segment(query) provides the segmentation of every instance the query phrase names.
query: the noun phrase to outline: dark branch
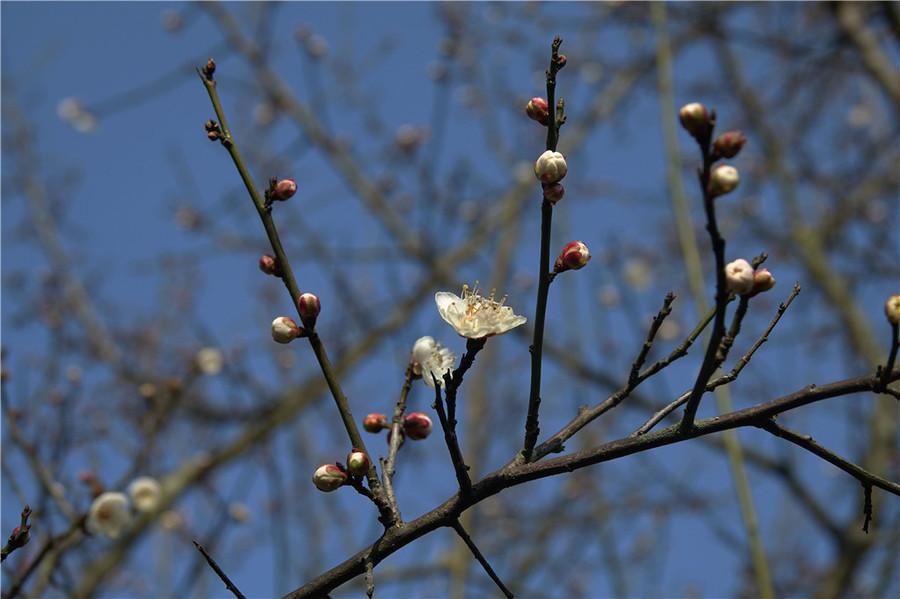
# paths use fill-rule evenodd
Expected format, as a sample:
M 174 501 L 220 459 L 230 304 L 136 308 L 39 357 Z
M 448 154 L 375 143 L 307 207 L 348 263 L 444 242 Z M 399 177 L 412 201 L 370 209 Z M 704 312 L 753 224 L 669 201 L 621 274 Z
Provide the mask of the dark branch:
M 454 519 L 451 526 L 466 545 L 488 575 L 494 582 L 500 590 L 508 599 L 512 599 L 514 595 L 505 585 L 496 573 L 490 564 L 475 544 L 458 519 Z
M 238 599 L 247 599 L 234 584 L 211 556 L 201 544 L 194 539 L 192 542 L 198 550 L 204 557 L 210 566 L 223 582 L 228 590 Z

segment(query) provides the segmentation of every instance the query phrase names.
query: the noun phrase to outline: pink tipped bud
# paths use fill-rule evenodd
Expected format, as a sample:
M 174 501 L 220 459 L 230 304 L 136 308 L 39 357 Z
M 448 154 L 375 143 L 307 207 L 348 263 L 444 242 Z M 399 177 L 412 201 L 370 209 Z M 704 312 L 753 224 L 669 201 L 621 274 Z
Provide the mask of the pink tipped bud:
M 259 267 L 260 271 L 268 275 L 277 276 L 281 275 L 277 260 L 272 256 L 267 254 L 259 257 Z
M 738 170 L 730 165 L 720 165 L 713 170 L 710 176 L 709 187 L 709 193 L 714 197 L 726 194 L 732 191 L 738 186 L 740 179 Z
M 289 343 L 302 335 L 302 331 L 295 321 L 289 317 L 285 316 L 280 316 L 272 321 L 272 337 L 276 342 L 284 344 Z
M 555 204 L 563 198 L 566 189 L 559 183 L 554 183 L 552 184 L 543 185 L 543 198 L 552 204 Z
M 563 54 L 559 54 L 557 59 L 556 61 L 558 70 L 559 69 L 561 69 L 565 67 L 567 63 L 567 56 Z
M 386 414 L 376 413 L 370 413 L 363 419 L 363 428 L 370 433 L 377 433 L 382 430 L 390 427 Z
M 424 412 L 414 412 L 409 414 L 404 418 L 403 427 L 404 433 L 410 438 L 414 440 L 421 440 L 427 438 L 430 434 L 432 427 L 432 421 Z
M 727 289 L 739 295 L 745 295 L 751 293 L 754 287 L 754 270 L 750 264 L 744 259 L 738 259 L 727 264 L 725 268 L 726 282 Z
M 363 476 L 370 470 L 370 461 L 367 454 L 355 448 L 347 457 L 347 468 L 350 473 L 357 476 Z
M 272 200 L 281 201 L 289 200 L 297 191 L 297 185 L 294 179 L 288 178 L 276 181 L 270 196 Z
M 754 275 L 754 282 L 752 290 L 752 294 L 755 295 L 772 289 L 776 283 L 774 276 L 765 268 L 760 268 L 755 270 Z
M 696 103 L 690 103 L 682 107 L 679 112 L 679 117 L 681 124 L 693 137 L 698 138 L 708 135 L 711 129 L 709 114 L 704 105 Z
M 748 139 L 739 131 L 729 131 L 717 137 L 713 145 L 714 152 L 717 157 L 728 158 L 732 158 L 738 154 L 746 143 Z
M 347 480 L 347 474 L 335 464 L 326 464 L 319 467 L 315 472 L 313 476 L 313 482 L 317 489 L 324 492 L 331 492 L 344 485 Z
M 527 103 L 525 112 L 529 118 L 547 127 L 549 120 L 549 106 L 546 100 L 540 97 L 534 97 Z
M 316 295 L 307 292 L 300 295 L 297 299 L 298 310 L 304 325 L 310 329 L 314 327 L 321 308 L 320 300 Z
M 889 323 L 896 325 L 900 324 L 900 295 L 894 295 L 889 297 L 885 304 L 885 315 Z
M 565 159 L 561 153 L 548 150 L 543 153 L 536 161 L 534 167 L 535 174 L 542 183 L 547 184 L 557 183 L 565 177 L 567 173 L 567 165 Z
M 576 240 L 566 244 L 556 259 L 554 266 L 554 272 L 559 273 L 568 270 L 577 270 L 584 267 L 590 261 L 591 257 L 588 247 L 581 241 Z

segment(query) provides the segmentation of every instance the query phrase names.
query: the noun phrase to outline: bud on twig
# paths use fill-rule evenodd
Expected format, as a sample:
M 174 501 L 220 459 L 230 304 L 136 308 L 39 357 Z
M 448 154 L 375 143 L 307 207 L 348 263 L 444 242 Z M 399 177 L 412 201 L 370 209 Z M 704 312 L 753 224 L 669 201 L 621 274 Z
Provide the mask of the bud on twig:
M 542 183 L 547 184 L 557 183 L 565 177 L 567 173 L 567 165 L 565 159 L 561 153 L 547 150 L 535 161 L 534 170 L 535 174 Z
M 285 201 L 292 197 L 297 192 L 297 185 L 294 179 L 290 178 L 277 180 L 273 186 L 269 195 L 270 199 L 274 201 Z
M 554 266 L 554 273 L 559 273 L 568 270 L 577 270 L 584 267 L 590 261 L 591 257 L 588 247 L 581 241 L 576 240 L 566 244 L 556 259 Z
M 259 258 L 259 267 L 260 271 L 268 275 L 276 276 L 280 276 L 281 274 L 280 268 L 275 257 L 265 254 Z
M 885 315 L 889 323 L 896 325 L 900 324 L 900 295 L 894 295 L 889 297 L 885 304 Z
M 549 106 L 547 100 L 541 97 L 534 97 L 527 103 L 525 112 L 529 118 L 547 127 L 549 120 Z
M 682 107 L 679 112 L 679 117 L 682 127 L 690 133 L 694 138 L 699 139 L 709 135 L 711 129 L 710 116 L 704 104 L 696 103 L 690 103 Z
M 776 281 L 773 275 L 765 268 L 759 268 L 754 271 L 754 282 L 752 290 L 752 296 L 770 290 L 775 286 Z
M 206 64 L 202 69 L 202 73 L 205 79 L 212 82 L 216 68 L 216 64 L 213 58 L 209 58 Z
M 552 204 L 555 204 L 563 198 L 565 193 L 565 188 L 559 183 L 543 184 L 543 198 Z
M 321 306 L 319 298 L 311 293 L 307 292 L 300 295 L 297 299 L 298 309 L 303 325 L 312 330 L 315 326 L 316 320 L 320 312 Z
M 317 489 L 324 492 L 331 492 L 344 485 L 347 480 L 347 474 L 335 464 L 326 464 L 319 467 L 315 472 L 313 476 L 313 482 Z
M 727 264 L 725 268 L 726 282 L 727 289 L 739 295 L 745 295 L 751 293 L 754 287 L 754 270 L 750 264 L 744 259 L 738 259 Z
M 740 179 L 739 174 L 737 169 L 729 165 L 720 165 L 713 170 L 710 176 L 709 187 L 709 192 L 712 197 L 715 197 L 726 194 L 734 190 L 738 186 Z
M 285 316 L 280 316 L 272 321 L 272 337 L 276 342 L 284 344 L 289 343 L 299 337 L 304 333 L 292 318 Z
M 390 426 L 386 414 L 376 413 L 370 413 L 363 419 L 363 429 L 370 433 L 377 433 L 384 429 L 390 428 Z
M 713 144 L 714 157 L 719 158 L 732 158 L 738 154 L 746 143 L 747 139 L 740 131 L 729 131 L 717 137 Z
M 410 438 L 414 440 L 422 440 L 429 436 L 432 429 L 432 421 L 424 412 L 414 412 L 409 414 L 404 418 L 403 427 L 403 432 Z
M 367 454 L 358 449 L 354 449 L 347 457 L 347 468 L 350 473 L 357 476 L 363 476 L 369 471 L 370 465 L 370 461 Z

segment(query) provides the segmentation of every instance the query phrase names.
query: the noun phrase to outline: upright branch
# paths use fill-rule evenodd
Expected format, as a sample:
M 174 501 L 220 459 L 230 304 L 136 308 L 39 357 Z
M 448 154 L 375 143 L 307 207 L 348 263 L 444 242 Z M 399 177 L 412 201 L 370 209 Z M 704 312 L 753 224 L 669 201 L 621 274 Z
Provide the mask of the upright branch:
M 550 269 L 550 243 L 552 220 L 553 200 L 548 198 L 546 186 L 542 204 L 541 241 L 533 339 L 530 349 L 531 357 L 531 374 L 529 400 L 522 457 L 526 462 L 530 461 L 539 433 L 539 417 L 541 381 L 542 353 L 546 311 L 550 284 L 554 276 Z M 548 112 L 546 147 L 547 152 L 556 152 L 559 134 L 559 129 L 565 120 L 564 104 L 561 100 L 559 106 L 555 106 L 556 74 L 566 63 L 566 57 L 558 53 L 562 40 L 557 35 L 552 42 L 550 66 L 546 73 L 546 84 Z
M 392 480 L 395 473 L 396 459 L 402 439 L 402 434 L 403 415 L 406 408 L 407 398 L 411 387 L 413 376 L 413 366 L 410 362 L 406 370 L 404 381 L 399 398 L 396 404 L 392 420 L 388 456 L 382 467 L 382 480 L 387 500 L 394 515 L 395 524 L 401 522 L 399 507 L 394 493 Z
M 212 141 L 220 141 L 228 152 L 260 217 L 273 250 L 279 276 L 289 293 L 301 319 L 308 328 L 302 333 L 309 341 L 339 412 L 352 446 L 369 455 L 354 419 L 347 399 L 343 392 L 334 369 L 328 357 L 324 345 L 314 329 L 314 319 L 310 319 L 303 309 L 303 303 L 299 301 L 302 295 L 282 244 L 272 214 L 272 198 L 277 191 L 275 182 L 271 183 L 265 195 L 261 196 L 242 157 L 226 118 L 218 93 L 214 75 L 216 67 L 214 60 L 210 59 L 205 66 L 198 71 L 212 103 L 218 122 L 210 120 L 206 124 L 208 138 Z M 369 487 L 373 493 L 373 498 L 384 521 L 390 521 L 391 510 L 383 496 L 373 464 L 366 475 Z

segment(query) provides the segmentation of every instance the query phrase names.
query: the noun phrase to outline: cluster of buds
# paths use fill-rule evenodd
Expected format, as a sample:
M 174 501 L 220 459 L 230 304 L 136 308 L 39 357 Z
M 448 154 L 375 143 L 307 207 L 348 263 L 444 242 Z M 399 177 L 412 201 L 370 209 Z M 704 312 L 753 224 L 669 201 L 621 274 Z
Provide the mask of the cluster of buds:
M 549 106 L 547 100 L 541 97 L 534 97 L 527 103 L 525 111 L 528 117 L 544 126 L 547 126 L 549 122 Z
M 583 268 L 591 260 L 591 254 L 586 244 L 579 240 L 575 240 L 566 244 L 555 260 L 553 273 L 557 274 L 569 270 L 577 270 Z
M 885 304 L 885 315 L 889 323 L 893 325 L 900 325 L 900 295 L 894 295 L 889 297 Z
M 351 481 L 351 477 L 360 477 L 365 475 L 369 472 L 371 465 L 370 457 L 362 450 L 353 448 L 346 458 L 346 466 L 338 462 L 320 465 L 314 473 L 312 480 L 317 489 L 323 492 L 332 492 Z
M 751 297 L 771 289 L 775 286 L 775 277 L 765 268 L 754 269 L 750 263 L 744 259 L 738 259 L 727 264 L 725 268 L 726 286 L 728 290 L 738 295 Z
M 216 141 L 222 138 L 223 134 L 218 123 L 210 118 L 204 125 L 205 131 L 206 129 L 208 139 L 211 141 Z
M 306 330 L 299 327 L 293 319 L 287 316 L 280 316 L 272 321 L 272 337 L 274 341 L 283 344 L 289 343 L 295 339 L 306 336 L 307 334 Z
M 315 327 L 316 321 L 321 309 L 321 304 L 319 298 L 312 293 L 306 292 L 297 297 L 297 303 L 298 311 L 305 327 L 311 330 Z
M 285 201 L 291 198 L 296 192 L 298 188 L 295 180 L 291 178 L 277 179 L 279 178 L 271 178 L 265 194 L 266 200 L 270 203 L 274 201 Z
M 421 440 L 427 438 L 430 434 L 433 426 L 432 421 L 428 415 L 422 412 L 411 412 L 405 416 L 402 422 L 401 434 L 403 438 L 407 437 L 413 440 Z M 370 413 L 363 419 L 363 428 L 368 432 L 373 433 L 377 433 L 383 430 L 391 430 L 391 424 L 386 415 L 379 413 Z M 388 441 L 390 441 L 390 432 L 388 436 Z

